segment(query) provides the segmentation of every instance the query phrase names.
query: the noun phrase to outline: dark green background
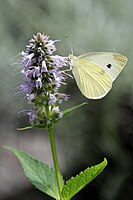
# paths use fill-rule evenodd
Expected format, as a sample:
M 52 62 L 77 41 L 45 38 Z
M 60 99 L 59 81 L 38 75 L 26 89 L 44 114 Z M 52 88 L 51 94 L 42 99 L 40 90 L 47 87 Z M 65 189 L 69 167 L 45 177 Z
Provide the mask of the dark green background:
M 27 125 L 27 117 L 18 112 L 32 107 L 23 100 L 23 96 L 17 93 L 18 87 L 21 83 L 22 78 L 20 73 L 21 69 L 20 65 L 16 64 L 19 60 L 19 52 L 25 50 L 25 46 L 32 35 L 38 32 L 44 32 L 52 37 L 50 39 L 58 39 L 62 41 L 57 43 L 57 52 L 59 55 L 68 56 L 70 52 L 69 46 L 65 36 L 67 34 L 69 38 L 71 46 L 76 56 L 90 51 L 110 51 L 122 53 L 127 56 L 129 60 L 125 68 L 118 78 L 115 82 L 111 91 L 106 97 L 100 100 L 89 100 L 83 97 L 76 85 L 74 79 L 68 78 L 67 83 L 63 90 L 72 97 L 66 104 L 62 105 L 62 109 L 87 101 L 88 105 L 80 109 L 64 119 L 59 123 L 56 129 L 56 139 L 57 139 L 61 170 L 66 179 L 89 166 L 93 165 L 102 161 L 105 156 L 108 160 L 108 166 L 102 174 L 73 199 L 81 200 L 85 199 L 108 200 L 133 200 L 133 193 L 132 189 L 133 185 L 133 86 L 132 82 L 133 78 L 133 38 L 133 0 L 46 0 L 0 0 L 0 129 L 0 200 L 13 200 L 17 199 L 22 200 L 51 199 L 33 189 L 25 178 L 19 165 L 13 155 L 3 149 L 4 145 L 12 146 L 29 152 L 46 162 L 52 165 L 51 157 L 47 134 L 39 130 L 20 132 L 16 131 L 17 127 L 22 127 Z

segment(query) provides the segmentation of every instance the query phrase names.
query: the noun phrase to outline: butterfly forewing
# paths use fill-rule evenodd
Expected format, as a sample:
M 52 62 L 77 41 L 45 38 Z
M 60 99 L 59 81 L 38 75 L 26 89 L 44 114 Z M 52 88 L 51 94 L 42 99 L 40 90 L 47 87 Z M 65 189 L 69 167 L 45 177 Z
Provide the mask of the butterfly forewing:
M 72 62 L 73 64 L 72 71 L 78 86 L 84 96 L 91 99 L 98 99 L 104 97 L 112 87 L 112 81 L 109 75 L 101 68 L 96 64 L 91 62 L 87 62 L 89 61 L 81 58 L 79 59 L 75 57 L 74 56 Z
M 96 64 L 108 73 L 112 80 L 113 82 L 122 70 L 126 64 L 127 60 L 127 56 L 126 58 L 124 55 L 116 53 L 110 52 L 93 52 L 95 53 L 90 53 L 82 55 L 77 58 L 82 59 L 88 60 L 88 61 Z

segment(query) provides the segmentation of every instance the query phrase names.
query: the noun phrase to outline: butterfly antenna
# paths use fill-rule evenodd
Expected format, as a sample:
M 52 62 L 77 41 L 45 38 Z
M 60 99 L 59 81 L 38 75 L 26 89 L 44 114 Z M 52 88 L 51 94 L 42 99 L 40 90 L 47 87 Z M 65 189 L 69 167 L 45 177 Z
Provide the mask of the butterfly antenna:
M 66 38 L 68 42 L 69 47 L 71 51 L 72 56 L 73 54 L 73 50 L 70 44 L 70 41 L 67 34 L 66 33 Z

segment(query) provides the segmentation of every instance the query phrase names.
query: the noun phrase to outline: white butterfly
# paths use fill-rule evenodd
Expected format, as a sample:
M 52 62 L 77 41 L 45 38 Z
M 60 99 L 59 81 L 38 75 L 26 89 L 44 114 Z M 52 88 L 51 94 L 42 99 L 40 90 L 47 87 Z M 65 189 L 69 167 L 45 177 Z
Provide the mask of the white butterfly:
M 70 55 L 70 66 L 75 79 L 78 86 L 84 96 L 90 99 L 99 99 L 105 96 L 110 90 L 113 82 L 122 70 L 126 64 L 127 63 L 127 59 L 128 58 L 123 55 L 117 53 L 109 52 L 91 52 L 93 53 L 84 54 L 77 57 L 73 55 Z

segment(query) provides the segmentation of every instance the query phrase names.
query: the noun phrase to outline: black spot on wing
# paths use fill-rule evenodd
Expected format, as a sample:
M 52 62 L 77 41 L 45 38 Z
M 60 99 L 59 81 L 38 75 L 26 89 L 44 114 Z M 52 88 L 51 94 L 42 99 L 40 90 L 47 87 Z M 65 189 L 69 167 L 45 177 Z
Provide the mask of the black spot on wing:
M 111 68 L 113 66 L 110 64 L 105 65 L 108 67 L 106 68 Z

